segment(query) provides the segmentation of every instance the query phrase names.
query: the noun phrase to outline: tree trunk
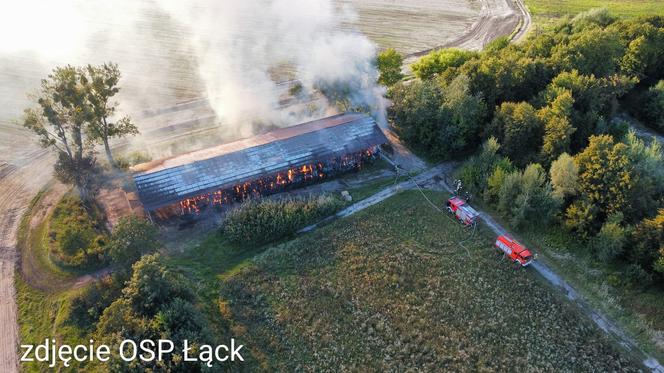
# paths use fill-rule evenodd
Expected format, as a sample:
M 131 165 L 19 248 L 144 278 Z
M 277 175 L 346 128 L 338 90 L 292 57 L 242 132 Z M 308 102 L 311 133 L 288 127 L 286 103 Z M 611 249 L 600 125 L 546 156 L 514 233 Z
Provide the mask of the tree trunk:
M 90 204 L 90 203 L 95 200 L 86 182 L 81 180 L 80 178 L 77 178 L 76 187 L 77 190 L 81 199 L 86 206 Z
M 105 137 L 104 136 L 103 143 L 104 141 L 104 146 L 107 158 L 109 162 L 113 168 L 118 168 L 116 163 L 112 155 L 112 154 L 108 141 L 109 140 Z

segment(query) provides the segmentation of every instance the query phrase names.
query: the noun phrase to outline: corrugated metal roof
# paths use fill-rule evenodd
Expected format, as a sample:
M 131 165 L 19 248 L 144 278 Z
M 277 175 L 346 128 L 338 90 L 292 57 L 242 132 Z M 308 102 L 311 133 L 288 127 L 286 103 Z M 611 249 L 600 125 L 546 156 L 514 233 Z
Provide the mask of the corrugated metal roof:
M 273 131 L 247 139 L 202 150 L 170 158 L 151 162 L 134 167 L 134 178 L 141 201 L 147 210 L 152 210 L 179 202 L 184 199 L 236 185 L 266 175 L 288 170 L 289 168 L 363 150 L 373 146 L 386 143 L 387 139 L 372 118 L 363 114 L 341 114 L 335 116 Z

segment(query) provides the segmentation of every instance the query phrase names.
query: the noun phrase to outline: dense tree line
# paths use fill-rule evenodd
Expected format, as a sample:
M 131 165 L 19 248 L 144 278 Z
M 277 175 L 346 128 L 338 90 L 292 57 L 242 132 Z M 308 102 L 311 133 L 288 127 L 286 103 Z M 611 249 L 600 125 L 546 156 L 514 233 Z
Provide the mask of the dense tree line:
M 625 275 L 641 281 L 655 279 L 661 282 L 664 278 L 664 162 L 658 142 L 648 144 L 629 131 L 628 124 L 615 118 L 621 104 L 652 127 L 661 126 L 664 109 L 664 17 L 652 17 L 619 21 L 604 10 L 595 10 L 564 20 L 545 30 L 537 30 L 524 42 L 512 45 L 500 39 L 479 53 L 450 50 L 435 51 L 411 66 L 418 79 L 394 84 L 388 91 L 393 104 L 388 113 L 391 125 L 413 148 L 435 159 L 457 158 L 484 143 L 479 152 L 465 163 L 459 173 L 466 187 L 492 205 L 516 226 L 560 224 L 585 241 L 600 260 L 626 263 Z M 641 98 L 636 105 L 632 98 L 636 95 Z

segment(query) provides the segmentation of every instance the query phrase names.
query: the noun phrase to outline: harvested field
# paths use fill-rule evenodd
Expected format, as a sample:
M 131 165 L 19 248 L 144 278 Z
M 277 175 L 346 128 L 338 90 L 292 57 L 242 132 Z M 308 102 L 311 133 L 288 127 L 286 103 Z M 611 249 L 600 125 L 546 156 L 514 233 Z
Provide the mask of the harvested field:
M 94 48 L 67 56 L 61 56 L 57 53 L 45 60 L 28 51 L 15 51 L 8 54 L 0 54 L 0 63 L 3 67 L 0 77 L 0 97 L 6 104 L 0 111 L 0 123 L 6 124 L 21 114 L 22 110 L 28 102 L 26 92 L 34 91 L 38 87 L 39 81 L 55 65 L 68 63 L 73 64 L 96 63 L 109 60 L 117 62 L 123 73 L 122 85 L 124 98 L 121 102 L 122 107 L 138 118 L 145 108 L 158 108 L 205 95 L 205 89 L 199 78 L 194 54 L 190 46 L 186 28 L 176 22 L 153 3 L 147 2 L 141 8 L 135 27 L 137 31 L 136 37 L 130 40 L 116 40 L 103 33 L 93 36 L 85 43 Z M 509 10 L 508 0 L 417 0 L 405 2 L 396 2 L 389 0 L 333 0 L 340 7 L 349 7 L 358 16 L 355 21 L 342 27 L 347 28 L 358 28 L 381 48 L 393 47 L 407 54 L 442 45 L 468 32 L 473 24 L 479 23 L 480 15 L 492 13 L 499 15 Z M 83 22 L 95 23 L 94 19 L 83 20 Z M 113 27 L 123 27 L 126 25 L 107 25 Z M 514 20 L 506 20 L 511 26 Z
M 295 240 L 268 250 L 250 262 L 223 275 L 220 304 L 221 313 L 229 320 L 231 331 L 252 353 L 251 363 L 269 370 L 340 370 L 403 371 L 407 369 L 463 371 L 499 370 L 504 371 L 633 371 L 639 368 L 629 357 L 622 355 L 594 324 L 527 270 L 515 270 L 492 251 L 490 233 L 482 231 L 470 239 L 470 232 L 429 207 L 417 192 L 405 192 L 378 205 Z M 440 204 L 445 194 L 430 193 L 433 199 Z
M 403 2 L 396 2 L 388 0 L 336 0 L 341 6 L 351 6 L 358 14 L 358 19 L 355 25 L 381 48 L 391 47 L 405 54 L 409 54 L 433 48 L 452 40 L 465 33 L 477 20 L 481 6 L 481 1 L 477 0 L 464 1 L 446 0 L 418 0 Z

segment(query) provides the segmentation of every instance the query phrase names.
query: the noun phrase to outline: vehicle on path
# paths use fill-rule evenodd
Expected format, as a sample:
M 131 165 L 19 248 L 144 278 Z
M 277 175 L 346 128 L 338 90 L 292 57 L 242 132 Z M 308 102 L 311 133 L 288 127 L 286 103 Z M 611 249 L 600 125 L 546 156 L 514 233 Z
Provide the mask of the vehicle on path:
M 453 196 L 447 200 L 446 205 L 448 210 L 458 221 L 467 226 L 472 226 L 476 224 L 479 219 L 479 213 L 469 205 L 466 200 L 461 198 L 457 196 Z
M 507 235 L 501 235 L 496 238 L 495 244 L 496 248 L 504 254 L 504 256 L 508 258 L 521 267 L 525 267 L 531 264 L 533 260 L 533 255 L 526 247 Z

